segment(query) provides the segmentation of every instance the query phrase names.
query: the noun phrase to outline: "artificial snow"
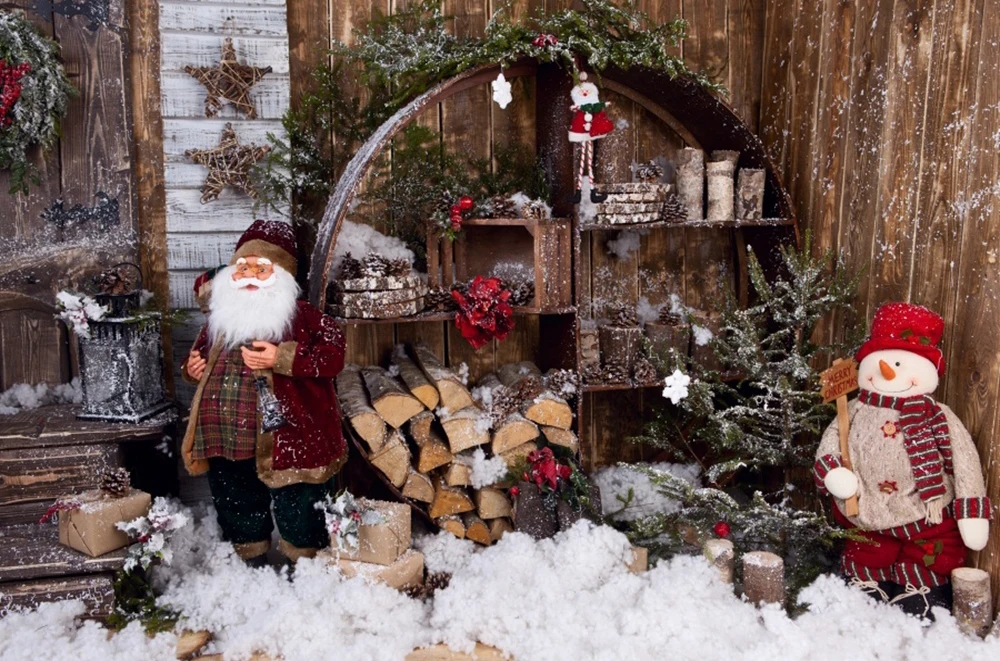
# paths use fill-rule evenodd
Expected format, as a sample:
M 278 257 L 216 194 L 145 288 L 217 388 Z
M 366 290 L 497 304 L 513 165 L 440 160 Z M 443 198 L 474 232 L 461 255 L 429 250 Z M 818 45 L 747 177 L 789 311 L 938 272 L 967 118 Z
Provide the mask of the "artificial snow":
M 641 244 L 641 232 L 633 230 L 618 232 L 616 238 L 609 240 L 606 245 L 608 254 L 623 260 L 627 259 L 633 253 L 638 252 Z
M 533 203 L 542 205 L 544 219 L 550 219 L 552 216 L 551 206 L 543 200 L 531 198 L 522 192 L 518 192 L 508 197 L 515 205 L 516 214 L 522 216 L 525 207 Z
M 68 404 L 80 404 L 83 400 L 80 378 L 76 377 L 70 383 L 53 386 L 44 383 L 35 385 L 23 384 L 16 384 L 0 394 L 0 415 L 9 415 L 14 414 L 24 409 L 35 409 L 45 405 Z
M 473 488 L 478 489 L 496 484 L 506 476 L 508 469 L 506 461 L 500 456 L 487 457 L 482 448 L 476 448 L 473 452 L 466 454 L 460 454 L 455 457 L 456 461 L 471 468 L 471 483 Z
M 602 512 L 618 521 L 632 521 L 658 513 L 668 514 L 678 511 L 678 502 L 663 495 L 659 488 L 653 483 L 648 475 L 627 464 L 621 464 L 600 469 L 591 477 L 600 490 L 602 503 Z M 697 464 L 687 464 L 659 462 L 643 466 L 658 472 L 669 473 L 686 481 L 693 485 L 699 485 L 700 469 Z
M 384 235 L 369 225 L 354 222 L 345 219 L 338 234 L 333 256 L 330 273 L 335 276 L 339 273 L 340 265 L 344 257 L 348 252 L 356 259 L 361 259 L 370 251 L 375 253 L 387 259 L 406 259 L 411 265 L 415 258 L 413 251 L 406 247 L 405 242 L 398 238 Z
M 637 322 L 641 325 L 648 323 L 657 321 L 663 308 L 664 308 L 666 303 L 652 304 L 646 296 L 642 296 L 637 300 L 636 313 Z
M 346 579 L 320 559 L 300 560 L 291 579 L 268 568 L 254 570 L 245 566 L 221 540 L 213 516 L 174 537 L 174 564 L 154 570 L 163 593 L 160 602 L 182 610 L 185 616 L 178 628 L 210 630 L 216 636 L 204 653 L 223 653 L 227 659 L 246 658 L 256 650 L 288 660 L 334 659 L 402 661 L 411 649 L 443 641 L 457 650 L 471 650 L 476 640 L 493 646 L 521 661 L 686 659 L 841 661 L 845 659 L 989 659 L 1000 655 L 1000 639 L 979 640 L 961 634 L 952 616 L 937 610 L 937 622 L 927 628 L 897 608 L 880 605 L 833 576 L 823 576 L 800 594 L 808 610 L 794 620 L 775 605 L 760 609 L 741 601 L 702 556 L 679 556 L 638 575 L 626 571 L 632 550 L 624 534 L 584 521 L 550 539 L 537 541 L 521 533 L 506 534 L 495 546 L 478 550 L 475 544 L 444 534 L 414 540 L 430 570 L 451 572 L 450 584 L 425 603 L 359 577 Z M 79 621 L 80 602 L 62 602 L 0 619 L 0 659 L 34 661 L 40 658 L 113 661 L 174 659 L 175 633 L 147 637 L 136 623 L 111 637 L 97 623 Z

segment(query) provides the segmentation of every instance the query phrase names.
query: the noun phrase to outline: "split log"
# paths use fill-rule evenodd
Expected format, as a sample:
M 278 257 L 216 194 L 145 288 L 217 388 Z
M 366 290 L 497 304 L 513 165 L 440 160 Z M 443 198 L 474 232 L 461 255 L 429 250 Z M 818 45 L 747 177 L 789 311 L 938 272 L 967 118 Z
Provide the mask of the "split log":
M 461 518 L 455 515 L 450 515 L 439 518 L 435 521 L 440 528 L 452 534 L 459 539 L 464 539 L 466 536 L 466 530 Z
M 676 174 L 675 178 L 677 192 L 688 212 L 687 219 L 700 220 L 704 218 L 704 185 L 705 181 L 704 170 L 704 154 L 703 150 L 686 147 L 678 151 L 676 155 Z
M 508 467 L 515 465 L 522 459 L 526 458 L 530 454 L 538 450 L 538 446 L 535 442 L 531 441 L 529 442 L 505 452 L 500 455 L 504 460 Z
M 336 379 L 336 390 L 343 412 L 359 435 L 366 443 L 371 453 L 377 452 L 385 442 L 386 436 L 386 423 L 370 404 L 363 384 L 360 369 L 357 365 L 346 365 Z
M 436 387 L 427 378 L 423 371 L 407 356 L 404 345 L 397 345 L 394 349 L 391 360 L 394 365 L 399 369 L 399 375 L 411 393 L 424 404 L 426 408 L 433 411 L 438 405 L 440 398 Z
M 579 441 L 577 436 L 573 431 L 549 426 L 544 426 L 540 429 L 548 443 L 569 449 L 575 454 L 579 448 Z
M 467 486 L 471 485 L 471 468 L 463 463 L 453 462 L 445 471 L 444 477 L 447 485 L 452 487 Z
M 459 514 L 473 510 L 475 506 L 464 490 L 450 487 L 440 478 L 436 485 L 434 499 L 429 508 L 429 515 L 435 519 L 445 516 Z
M 370 459 L 371 463 L 379 469 L 390 481 L 396 488 L 401 488 L 406 484 L 410 469 L 410 452 L 403 436 L 398 430 L 394 430 L 378 453 L 374 453 Z
M 487 487 L 474 491 L 473 498 L 479 517 L 485 520 L 491 520 L 499 518 L 510 517 L 512 514 L 512 507 L 510 501 L 502 490 L 491 487 Z
M 732 584 L 734 580 L 734 563 L 735 559 L 734 546 L 730 540 L 722 539 L 711 539 L 706 541 L 703 547 L 703 551 L 708 559 L 719 572 L 720 576 L 725 583 Z
M 514 529 L 513 525 L 508 518 L 498 518 L 489 521 L 490 534 L 491 538 L 494 543 L 498 541 L 508 532 L 513 532 Z
M 784 600 L 784 564 L 782 558 L 772 553 L 763 551 L 744 553 L 742 560 L 744 588 L 744 595 L 751 604 L 769 603 L 782 604 Z
M 204 630 L 198 631 L 186 631 L 179 636 L 175 650 L 175 655 L 177 659 L 184 660 L 191 659 L 203 649 L 210 641 L 213 635 L 209 632 Z
M 648 571 L 648 550 L 644 547 L 639 547 L 633 546 L 630 555 L 630 562 L 627 563 L 627 568 L 630 573 L 639 574 Z
M 571 408 L 565 400 L 543 388 L 541 371 L 530 360 L 503 365 L 498 370 L 497 375 L 503 385 L 515 391 L 531 393 L 537 391 L 537 395 L 522 404 L 521 414 L 527 419 L 540 425 L 552 426 L 567 429 L 571 427 L 573 414 Z M 529 378 L 531 382 L 525 383 Z
M 462 515 L 462 522 L 465 527 L 465 537 L 475 542 L 485 546 L 491 545 L 492 541 L 489 528 L 482 519 L 471 512 L 467 512 Z
M 764 192 L 766 180 L 764 169 L 755 169 L 745 168 L 738 171 L 736 202 L 737 206 L 737 219 L 754 219 L 758 220 L 762 218 Z
M 707 193 L 708 204 L 707 206 L 706 219 L 710 221 L 724 221 L 733 220 L 734 216 L 735 189 L 734 182 L 734 169 L 731 161 L 718 161 L 706 163 Z
M 539 436 L 539 430 L 537 426 L 518 412 L 514 412 L 497 421 L 494 414 L 493 429 L 493 435 L 491 448 L 494 454 L 500 454 L 505 451 L 514 448 Z M 495 374 L 490 373 L 483 377 L 478 384 L 480 388 L 488 388 L 495 398 L 503 391 L 504 386 Z
M 951 577 L 954 599 L 953 613 L 960 630 L 969 635 L 974 635 L 982 638 L 988 633 L 992 622 L 992 603 L 989 574 L 981 569 L 963 567 L 952 570 Z
M 463 409 L 452 412 L 441 411 L 439 419 L 444 430 L 452 453 L 457 453 L 470 448 L 486 444 L 490 442 L 489 419 L 482 410 L 474 406 L 470 406 Z
M 373 366 L 365 366 L 361 371 L 372 402 L 372 406 L 389 425 L 397 429 L 415 415 L 426 409 L 418 399 L 411 395 L 381 367 Z
M 451 463 L 454 458 L 446 443 L 436 431 L 431 427 L 435 419 L 433 414 L 428 411 L 423 411 L 410 419 L 408 427 L 410 435 L 418 447 L 418 453 L 417 470 L 422 473 L 426 473 L 438 467 Z
M 436 387 L 439 393 L 440 401 L 440 406 L 450 411 L 457 411 L 473 405 L 473 401 L 469 391 L 462 383 L 454 372 L 444 367 L 430 348 L 423 344 L 419 343 L 413 346 L 414 356 L 416 362 L 427 377 Z
M 403 496 L 417 501 L 429 503 L 433 501 L 435 493 L 433 484 L 429 477 L 411 468 L 402 491 Z

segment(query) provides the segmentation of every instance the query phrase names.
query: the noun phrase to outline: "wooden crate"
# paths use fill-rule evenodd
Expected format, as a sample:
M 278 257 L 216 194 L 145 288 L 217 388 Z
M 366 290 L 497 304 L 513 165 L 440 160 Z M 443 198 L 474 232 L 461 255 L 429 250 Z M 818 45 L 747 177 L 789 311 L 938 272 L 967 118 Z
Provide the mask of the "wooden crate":
M 445 274 L 444 286 L 457 282 L 467 282 L 477 275 L 502 277 L 505 271 L 518 270 L 534 276 L 535 297 L 523 311 L 541 313 L 565 310 L 572 308 L 572 263 L 571 222 L 567 219 L 534 220 L 530 219 L 471 219 L 463 222 L 463 228 L 452 247 L 445 238 L 440 251 L 428 249 L 428 272 Z M 447 267 L 448 252 L 453 252 L 454 268 Z M 439 263 L 431 263 L 432 256 L 441 258 Z M 449 282 L 446 276 L 454 272 L 454 280 Z

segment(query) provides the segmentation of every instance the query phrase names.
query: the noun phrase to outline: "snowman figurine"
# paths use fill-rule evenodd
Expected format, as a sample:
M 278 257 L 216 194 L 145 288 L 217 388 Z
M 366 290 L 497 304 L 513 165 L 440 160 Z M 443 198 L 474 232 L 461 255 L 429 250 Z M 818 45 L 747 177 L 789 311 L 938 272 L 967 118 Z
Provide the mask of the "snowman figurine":
M 569 141 L 573 143 L 581 143 L 580 155 L 577 174 L 574 202 L 581 202 L 582 181 L 585 171 L 592 186 L 594 182 L 593 168 L 594 154 L 594 141 L 605 137 L 612 132 L 614 127 L 605 110 L 611 104 L 600 101 L 598 88 L 592 83 L 588 82 L 588 75 L 583 71 L 579 76 L 579 81 L 571 90 L 570 94 L 572 102 L 570 109 L 574 114 L 568 134 Z M 608 197 L 591 189 L 591 202 L 598 203 L 605 201 Z
M 843 466 L 836 420 L 823 434 L 813 469 L 818 488 L 834 497 L 833 517 L 842 525 L 855 530 L 869 542 L 847 541 L 840 567 L 850 582 L 880 601 L 898 604 L 905 612 L 931 619 L 931 606 L 951 607 L 950 572 L 963 564 L 967 549 L 981 550 L 988 542 L 990 509 L 978 453 L 969 433 L 950 408 L 932 399 L 945 366 L 939 343 L 944 329 L 943 318 L 926 308 L 904 303 L 888 303 L 877 309 L 870 335 L 856 355 L 860 396 L 850 404 L 849 456 L 852 470 Z M 859 514 L 847 517 L 845 500 L 857 496 Z

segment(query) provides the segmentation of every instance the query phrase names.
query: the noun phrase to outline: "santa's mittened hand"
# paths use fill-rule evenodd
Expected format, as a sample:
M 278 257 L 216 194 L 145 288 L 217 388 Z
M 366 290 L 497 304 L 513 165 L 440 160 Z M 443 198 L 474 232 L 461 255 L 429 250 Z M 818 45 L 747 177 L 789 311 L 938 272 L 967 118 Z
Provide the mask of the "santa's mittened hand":
M 829 492 L 838 499 L 845 500 L 857 494 L 858 490 L 858 481 L 856 475 L 849 469 L 842 467 L 836 467 L 828 472 L 824 479 L 824 485 Z
M 984 518 L 969 518 L 957 520 L 958 526 L 961 537 L 964 544 L 968 549 L 975 551 L 981 550 L 986 546 L 989 536 L 989 520 Z

